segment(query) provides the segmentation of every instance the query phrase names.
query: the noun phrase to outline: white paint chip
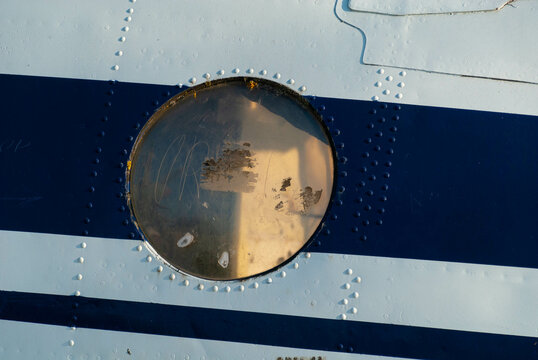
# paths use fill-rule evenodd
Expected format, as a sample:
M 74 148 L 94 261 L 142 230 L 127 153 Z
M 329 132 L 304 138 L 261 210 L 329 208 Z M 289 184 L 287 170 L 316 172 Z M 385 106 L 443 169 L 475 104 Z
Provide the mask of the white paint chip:
M 229 263 L 229 253 L 225 251 L 226 252 L 223 252 L 219 258 L 218 262 L 221 267 L 226 268 L 228 267 Z
M 183 248 L 184 248 L 190 245 L 194 240 L 194 235 L 188 232 L 184 235 L 178 240 L 177 245 L 178 247 Z

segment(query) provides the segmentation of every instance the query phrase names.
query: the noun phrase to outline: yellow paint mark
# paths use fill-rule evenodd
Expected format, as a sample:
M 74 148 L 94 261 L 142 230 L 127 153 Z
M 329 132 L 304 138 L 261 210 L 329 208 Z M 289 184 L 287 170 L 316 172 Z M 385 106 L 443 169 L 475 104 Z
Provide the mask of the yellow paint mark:
M 133 161 L 129 160 L 127 162 L 127 170 L 130 171 L 132 162 Z
M 258 86 L 257 82 L 253 81 L 252 79 L 251 82 L 250 80 L 247 86 L 249 90 L 251 90 Z
M 197 95 L 196 91 L 194 91 L 193 94 L 194 99 L 196 99 Z

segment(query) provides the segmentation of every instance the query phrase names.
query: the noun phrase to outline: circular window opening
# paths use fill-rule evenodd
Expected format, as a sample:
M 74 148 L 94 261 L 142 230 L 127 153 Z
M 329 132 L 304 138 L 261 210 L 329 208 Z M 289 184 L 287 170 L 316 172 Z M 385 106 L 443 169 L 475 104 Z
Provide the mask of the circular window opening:
M 231 78 L 203 84 L 180 93 L 167 102 L 152 116 L 139 135 L 131 155 L 131 165 L 128 176 L 130 206 L 139 228 L 155 252 L 175 268 L 198 277 L 217 280 L 230 280 L 248 277 L 266 272 L 286 262 L 302 249 L 319 226 L 328 207 L 333 187 L 334 157 L 330 141 L 317 113 L 301 96 L 281 85 L 270 81 L 251 78 Z

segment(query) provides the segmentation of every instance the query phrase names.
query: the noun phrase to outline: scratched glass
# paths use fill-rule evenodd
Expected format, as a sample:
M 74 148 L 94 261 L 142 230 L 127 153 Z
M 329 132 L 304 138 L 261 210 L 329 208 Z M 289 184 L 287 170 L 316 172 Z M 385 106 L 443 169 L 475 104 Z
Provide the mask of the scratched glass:
M 245 278 L 268 271 L 282 264 L 299 252 L 317 229 L 327 209 L 333 186 L 334 165 L 333 154 L 328 138 L 314 110 L 298 95 L 273 82 L 244 78 L 236 78 L 195 87 L 172 98 L 155 113 L 139 135 L 131 156 L 131 166 L 129 175 L 130 203 L 137 225 L 155 252 L 173 267 L 189 274 L 208 279 L 227 280 Z

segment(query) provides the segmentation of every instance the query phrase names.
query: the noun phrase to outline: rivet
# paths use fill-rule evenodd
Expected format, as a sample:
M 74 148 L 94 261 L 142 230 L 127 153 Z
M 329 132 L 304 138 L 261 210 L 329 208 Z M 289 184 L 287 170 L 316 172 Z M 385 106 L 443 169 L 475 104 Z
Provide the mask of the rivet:
M 218 292 L 219 289 L 218 286 L 217 287 L 216 285 L 212 287 L 212 291 L 214 292 Z
M 119 71 L 119 65 L 114 65 L 113 68 L 113 70 L 117 71 L 118 69 Z
M 398 93 L 394 96 L 398 99 L 402 99 L 403 98 L 403 94 L 402 93 Z
M 352 295 L 353 298 L 359 298 L 359 293 L 358 292 L 354 292 Z
M 100 160 L 101 159 L 98 158 L 94 159 L 94 163 L 97 164 L 101 163 L 100 162 Z
M 294 263 L 293 267 L 294 269 L 298 269 L 299 268 L 299 264 L 298 263 Z
M 99 131 L 99 136 L 102 137 L 103 137 L 107 134 L 103 131 L 101 131 L 100 133 Z M 107 106 L 111 106 L 111 102 L 107 102 Z
M 82 248 L 86 248 L 87 246 L 88 245 L 84 242 L 82 242 L 81 245 Z
M 368 203 L 364 208 L 365 211 L 370 211 L 371 209 L 371 207 Z
M 348 283 L 347 282 L 344 286 L 345 289 L 350 289 L 351 285 Z
M 382 85 L 382 83 L 378 81 L 373 85 L 376 87 L 381 87 Z
M 359 230 L 359 228 L 355 226 L 352 228 L 353 233 L 354 232 L 358 232 Z
M 311 253 L 309 252 L 308 251 L 305 255 L 305 258 L 310 258 L 311 257 Z
M 122 31 L 127 32 L 129 31 L 129 27 L 127 26 L 126 26 L 122 28 Z
M 170 280 L 174 280 L 176 276 L 174 275 L 176 274 L 170 274 L 169 279 Z
M 280 73 L 276 73 L 274 76 L 275 79 L 280 79 L 281 78 L 281 74 Z
M 243 292 L 245 289 L 244 285 L 240 285 L 239 287 L 239 291 Z
M 223 69 L 219 69 L 221 70 L 217 71 L 217 75 L 221 76 L 224 75 L 225 71 Z
M 357 277 L 353 280 L 356 281 L 354 282 L 361 283 L 362 280 L 361 277 Z
M 346 270 L 346 274 L 348 275 L 352 275 L 353 271 L 353 270 L 349 268 L 349 269 Z
M 74 346 L 75 344 L 74 340 L 69 340 L 69 346 Z
M 291 85 L 295 84 L 295 80 L 294 79 L 290 79 L 286 82 Z
M 123 36 L 119 38 L 120 43 L 121 42 L 125 42 L 126 41 L 126 37 Z
M 307 90 L 306 85 L 305 87 L 304 85 L 300 87 L 299 90 L 301 92 L 305 92 Z
M 382 104 L 380 105 L 381 109 L 387 109 L 388 108 L 387 104 Z
M 259 285 L 256 281 L 253 285 L 253 288 L 256 289 L 260 286 Z
M 76 278 L 78 279 L 76 280 L 82 280 L 83 276 L 82 274 L 78 274 Z
M 135 3 L 137 1 L 135 0 L 130 0 L 130 2 Z
M 149 254 L 146 258 L 147 263 L 148 262 L 151 262 L 152 260 L 152 258 Z
M 158 271 L 159 273 L 163 271 L 163 267 L 161 266 L 160 265 L 157 269 L 157 273 Z
M 383 91 L 384 96 L 385 95 L 389 95 L 390 94 L 390 90 L 386 89 Z
M 79 257 L 78 260 L 79 263 L 83 263 L 84 262 L 84 258 L 83 257 Z
M 390 173 L 386 172 L 384 174 L 385 179 L 386 178 L 390 178 Z
M 209 80 L 211 76 L 210 75 L 209 73 L 206 73 L 202 76 L 207 80 Z
M 393 79 L 393 77 L 389 75 L 389 76 L 386 77 L 387 82 L 388 81 L 392 81 Z
M 406 71 L 402 71 L 398 74 L 403 77 L 406 76 Z
M 81 294 L 81 292 L 77 290 L 78 291 L 75 291 L 74 295 L 76 296 L 80 296 Z
M 376 95 L 377 96 L 373 96 L 372 99 L 374 101 L 378 101 L 379 99 L 380 98 Z
M 352 307 L 351 310 L 352 313 L 355 314 L 357 313 L 357 308 L 356 307 Z
M 344 314 L 340 314 L 340 319 L 345 320 L 347 319 L 347 316 Z
M 361 240 L 362 241 L 366 241 L 367 240 L 367 236 L 363 234 L 360 238 Z
M 285 278 L 287 274 L 285 273 L 287 272 L 283 271 L 281 273 L 281 277 L 284 278 Z
M 199 284 L 198 287 L 199 290 L 203 290 L 204 289 L 204 285 L 203 284 Z
M 343 299 L 342 302 L 343 305 L 347 305 L 349 301 L 347 300 L 349 299 Z
M 240 70 L 239 68 L 235 68 L 231 71 L 235 74 L 237 74 L 241 71 Z
M 379 210 L 378 208 L 378 213 L 380 214 L 384 214 L 385 213 L 385 209 L 384 208 L 380 208 Z
M 405 87 L 405 83 L 404 82 L 400 82 L 396 85 L 401 88 Z
M 225 290 L 228 294 L 231 290 L 231 287 L 230 286 L 226 286 L 225 289 Z
M 268 278 L 267 281 L 268 284 L 271 284 L 273 282 L 272 278 Z
M 387 154 L 391 155 L 394 154 L 394 150 L 392 148 L 387 150 Z
M 134 9 L 133 8 L 129 8 L 127 11 L 127 13 L 132 14 L 134 13 Z
M 255 71 L 251 68 L 250 68 L 249 69 L 248 68 L 246 72 L 248 73 L 246 74 L 251 74 Z
M 88 230 L 84 230 L 83 233 L 84 236 L 87 236 L 89 234 Z
M 369 220 L 366 219 L 362 221 L 362 223 L 364 226 L 368 226 L 369 224 Z
M 91 186 L 89 188 L 89 192 L 94 192 L 95 191 L 95 187 Z
M 189 79 L 189 81 L 191 84 L 195 84 L 197 80 L 195 77 L 193 77 Z
M 132 17 L 131 16 L 127 16 L 125 19 L 126 22 L 130 22 L 132 19 Z
M 142 250 L 142 245 L 138 245 L 136 249 L 137 249 L 138 252 L 141 252 Z
M 187 286 L 185 287 L 189 286 L 190 283 L 189 280 L 187 280 L 187 279 L 183 281 L 184 286 Z
M 384 72 L 385 72 L 383 68 L 381 68 L 376 72 L 379 74 L 384 74 Z
M 378 161 L 377 160 L 373 160 L 371 163 L 371 166 L 377 166 L 378 165 Z

